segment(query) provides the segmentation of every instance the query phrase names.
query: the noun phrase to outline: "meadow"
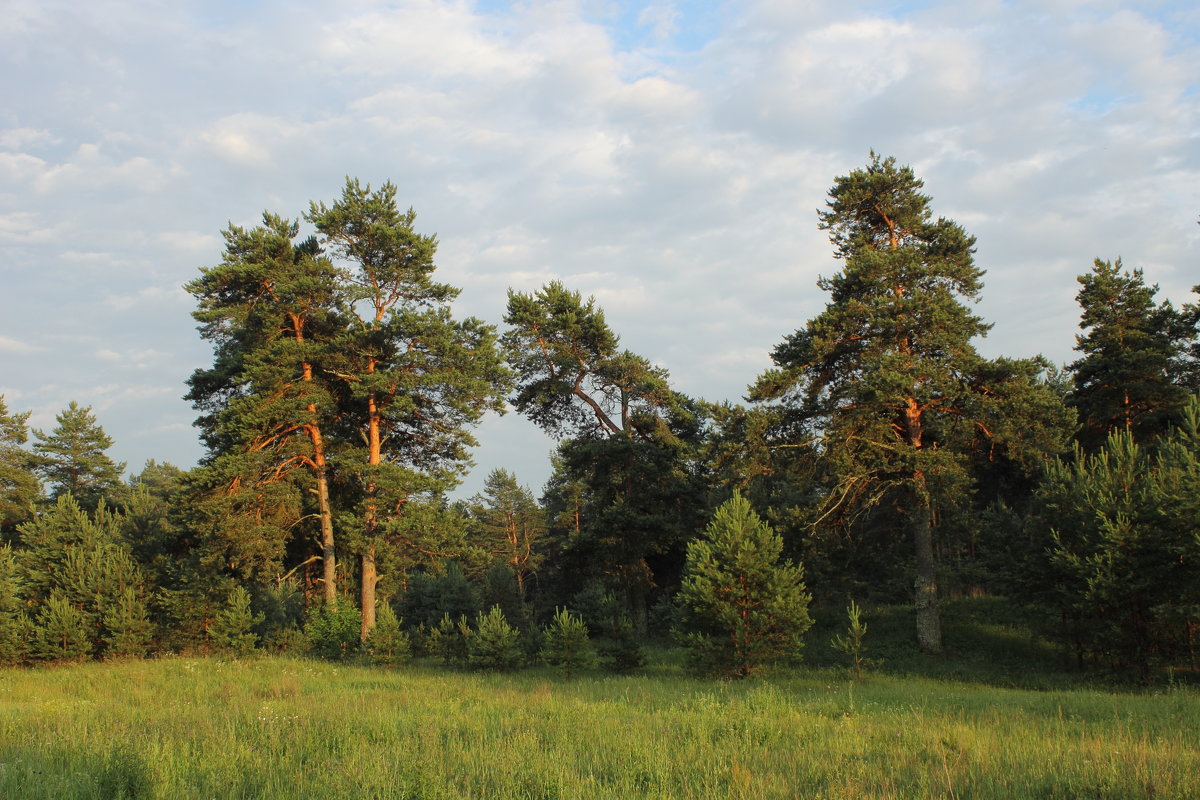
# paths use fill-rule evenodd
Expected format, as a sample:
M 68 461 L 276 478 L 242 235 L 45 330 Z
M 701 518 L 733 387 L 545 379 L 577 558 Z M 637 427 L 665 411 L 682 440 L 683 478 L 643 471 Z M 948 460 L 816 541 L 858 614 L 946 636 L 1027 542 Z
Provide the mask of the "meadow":
M 0 796 L 9 800 L 96 798 L 581 798 L 1200 798 L 1200 695 L 1192 688 L 1121 691 L 1098 688 L 1033 690 L 910 675 L 872 674 L 860 685 L 834 667 L 799 667 L 740 682 L 691 677 L 667 657 L 628 677 L 591 673 L 569 681 L 546 668 L 503 674 L 453 672 L 428 663 L 389 670 L 277 656 L 234 661 L 203 658 L 165 658 L 0 672 Z

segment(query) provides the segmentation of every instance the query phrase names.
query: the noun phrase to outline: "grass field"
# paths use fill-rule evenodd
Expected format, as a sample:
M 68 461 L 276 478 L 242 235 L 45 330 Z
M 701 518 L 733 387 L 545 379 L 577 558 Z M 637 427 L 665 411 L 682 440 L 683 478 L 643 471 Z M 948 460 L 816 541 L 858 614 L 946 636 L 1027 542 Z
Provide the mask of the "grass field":
M 240 662 L 182 658 L 0 672 L 0 796 L 6 800 L 92 798 L 630 798 L 1200 798 L 1200 695 L 1191 689 L 1127 694 L 1089 689 L 1032 691 L 909 676 L 877 675 L 856 686 L 840 670 L 803 668 L 741 683 L 694 679 L 666 661 L 628 678 L 592 674 L 569 682 L 548 671 L 530 670 L 511 675 L 457 673 L 422 664 L 391 671 L 296 659 L 264 658 Z

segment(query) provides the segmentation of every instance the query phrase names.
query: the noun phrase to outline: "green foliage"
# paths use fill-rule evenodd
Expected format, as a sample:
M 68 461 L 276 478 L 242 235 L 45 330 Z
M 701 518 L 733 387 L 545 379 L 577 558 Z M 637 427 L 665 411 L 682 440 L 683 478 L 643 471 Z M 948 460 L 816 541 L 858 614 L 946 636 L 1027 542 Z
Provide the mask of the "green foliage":
M 257 617 L 252 613 L 250 593 L 243 587 L 237 586 L 230 591 L 225 607 L 217 615 L 209 631 L 211 642 L 216 652 L 239 658 L 249 656 L 254 652 L 258 639 L 253 629 L 261 622 L 261 617 Z
M 620 592 L 638 631 L 645 631 L 648 597 L 653 586 L 675 581 L 683 543 L 700 525 L 692 510 L 702 505 L 697 463 L 703 422 L 701 406 L 670 388 L 667 372 L 628 350 L 620 350 L 618 338 L 591 297 L 586 301 L 556 281 L 529 295 L 510 291 L 505 321 L 510 326 L 503 336 L 509 362 L 517 376 L 517 391 L 512 401 L 519 411 L 560 440 L 560 477 L 552 480 L 568 493 L 557 492 L 550 509 L 555 525 L 556 545 L 574 578 L 558 580 L 563 585 L 578 585 L 578 576 L 603 580 Z M 657 573 L 652 563 L 665 565 Z
M 1026 596 L 1059 608 L 1071 623 L 1065 634 L 1082 654 L 1089 654 L 1122 669 L 1135 670 L 1147 681 L 1151 667 L 1195 658 L 1196 619 L 1200 608 L 1200 543 L 1195 534 L 1195 520 L 1200 517 L 1200 398 L 1193 398 L 1183 411 L 1182 423 L 1162 436 L 1153 450 L 1139 445 L 1127 429 L 1111 433 L 1103 449 L 1091 456 L 1080 452 L 1072 462 L 1058 461 L 1049 466 L 1039 494 L 1039 515 L 1034 524 L 1044 524 L 1043 557 L 1031 559 L 1025 583 Z
M 572 602 L 591 632 L 599 657 L 600 666 L 608 671 L 620 674 L 632 672 L 645 664 L 646 658 L 641 636 L 637 634 L 626 607 L 614 594 L 604 589 L 600 582 L 592 582 L 574 596 Z
M 121 476 L 126 465 L 113 462 L 105 453 L 114 443 L 98 424 L 89 407 L 81 407 L 72 400 L 68 407 L 56 417 L 57 427 L 48 434 L 35 429 L 33 450 L 37 456 L 37 469 L 49 484 L 51 499 L 55 500 L 65 495 L 71 495 L 86 509 L 95 509 L 105 498 L 111 503 L 122 486 Z
M 106 656 L 117 658 L 126 657 L 144 657 L 153 643 L 154 628 L 150 620 L 146 605 L 133 586 L 127 586 L 120 593 L 105 609 L 101 619 L 105 633 L 103 637 Z
M 16 560 L 10 546 L 6 544 L 0 544 L 0 666 L 8 666 L 22 663 L 28 654 L 31 631 L 22 600 L 21 581 Z
M 761 375 L 751 389 L 751 400 L 774 401 L 780 405 L 770 438 L 796 449 L 810 448 L 819 460 L 820 490 L 813 525 L 843 526 L 857 533 L 907 531 L 905 539 L 914 543 L 918 640 L 923 650 L 937 653 L 942 648 L 937 602 L 934 519 L 969 503 L 972 479 L 967 456 L 983 447 L 1019 445 L 1013 449 L 1053 450 L 1060 446 L 1061 432 L 1055 422 L 1056 395 L 1030 378 L 1040 370 L 1040 362 L 980 359 L 971 342 L 990 328 L 968 308 L 978 299 L 984 273 L 973 262 L 975 241 L 953 220 L 933 219 L 929 199 L 911 168 L 872 153 L 870 165 L 835 180 L 819 227 L 826 230 L 844 269 L 830 278 L 822 278 L 817 286 L 829 292 L 831 298 L 823 312 L 784 340 L 772 355 L 776 367 Z M 1033 406 L 1046 406 L 1052 419 L 1045 427 L 1049 441 L 1010 439 L 1008 435 L 1023 432 L 1022 417 Z M 860 522 L 868 522 L 866 531 L 854 531 Z
M 501 609 L 494 605 L 487 613 L 480 612 L 477 616 L 474 627 L 467 641 L 467 661 L 470 666 L 477 669 L 507 671 L 514 669 L 522 663 L 524 656 L 520 641 L 519 631 L 508 623 Z
M 813 623 L 808 613 L 809 596 L 804 585 L 802 567 L 780 562 L 782 542 L 766 523 L 761 520 L 744 497 L 737 493 L 719 508 L 702 536 L 689 545 L 685 574 L 677 600 L 681 608 L 680 627 L 681 639 L 701 664 L 744 678 L 766 663 L 785 657 L 798 658 L 803 635 Z
M 459 616 L 457 621 L 453 621 L 447 612 L 429 633 L 428 646 L 429 651 L 441 659 L 443 664 L 447 666 L 462 667 L 467 665 L 470 653 L 469 644 L 473 634 L 465 616 Z
M 423 624 L 430 629 L 435 628 L 445 616 L 455 618 L 474 615 L 481 607 L 479 588 L 467 578 L 460 565 L 455 562 L 448 562 L 441 574 L 418 572 L 411 575 L 402 602 L 403 617 L 411 624 Z
M 402 630 L 400 621 L 395 614 L 389 602 L 381 602 L 378 607 L 375 626 L 372 630 L 365 645 L 375 663 L 390 665 L 404 664 L 411 659 L 412 651 L 408 634 Z
M 1182 376 L 1181 357 L 1188 341 L 1196 339 L 1196 330 L 1167 302 L 1154 304 L 1158 287 L 1145 285 L 1142 270 L 1125 271 L 1119 258 L 1115 263 L 1096 259 L 1091 273 L 1078 277 L 1081 288 L 1076 298 L 1082 310 L 1081 327 L 1085 332 L 1078 336 L 1076 348 L 1082 356 L 1070 366 L 1075 380 L 1069 403 L 1078 411 L 1081 425 L 1079 440 L 1089 453 L 1102 448 L 1110 431 L 1130 430 L 1139 443 L 1147 443 L 1174 422 L 1187 398 L 1187 391 L 1178 384 Z
M 472 541 L 495 559 L 509 565 L 516 580 L 519 594 L 524 598 L 527 577 L 537 570 L 544 557 L 544 542 L 547 527 L 542 509 L 537 504 L 528 488 L 519 485 L 515 476 L 506 470 L 498 469 L 490 473 L 485 483 L 484 492 L 470 499 Z
M 106 617 L 134 624 L 121 608 L 128 591 L 133 591 L 144 612 L 145 578 L 123 538 L 123 518 L 101 504 L 91 515 L 83 510 L 69 493 L 60 497 L 53 507 L 19 529 L 22 548 L 16 552 L 25 598 L 36 612 L 54 595 L 71 605 L 82 618 L 89 637 L 89 652 L 96 653 L 105 648 L 107 639 L 116 633 L 105 624 Z
M 345 659 L 358 652 L 361 640 L 361 614 L 350 602 L 343 600 L 334 604 L 321 604 L 309 609 L 309 613 L 304 625 L 304 634 L 308 641 L 311 653 L 318 657 L 331 660 Z
M 851 659 L 851 671 L 856 681 L 862 682 L 863 676 L 865 646 L 864 642 L 867 631 L 867 626 L 862 620 L 861 608 L 852 599 L 847 609 L 848 626 L 845 635 L 835 636 L 831 643 L 833 649 L 843 653 Z
M 89 659 L 93 652 L 92 631 L 88 616 L 62 595 L 56 593 L 51 595 L 41 607 L 35 622 L 35 638 L 30 656 L 40 660 L 57 661 L 77 661 Z
M 17 526 L 32 519 L 35 504 L 40 492 L 40 485 L 35 469 L 34 457 L 22 446 L 28 441 L 27 422 L 31 412 L 10 413 L 2 395 L 0 395 L 0 541 L 11 540 Z
M 561 667 L 569 680 L 578 670 L 590 668 L 597 663 L 597 654 L 589 638 L 587 626 L 580 617 L 572 614 L 566 608 L 558 608 L 552 622 L 545 630 L 541 657 L 549 665 Z

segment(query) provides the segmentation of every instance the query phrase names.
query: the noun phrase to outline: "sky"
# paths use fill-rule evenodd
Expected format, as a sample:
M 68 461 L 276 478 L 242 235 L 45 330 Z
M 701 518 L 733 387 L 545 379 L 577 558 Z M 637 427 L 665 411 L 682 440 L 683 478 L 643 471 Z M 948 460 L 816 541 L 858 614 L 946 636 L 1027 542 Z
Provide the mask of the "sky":
M 223 0 L 2 0 L 0 21 L 0 391 L 11 411 L 31 411 L 30 425 L 48 432 L 70 400 L 90 407 L 115 443 L 109 454 L 136 473 L 149 458 L 189 468 L 203 455 L 184 396 L 187 376 L 212 361 L 190 315 L 196 303 L 181 287 L 219 260 L 227 224 L 254 225 L 265 210 L 300 218 L 310 201 L 333 202 L 347 178 L 397 184 L 400 202 L 417 210 L 417 230 L 439 235 L 438 278 L 463 289 L 454 310 L 502 326 L 507 290 L 532 291 L 554 278 L 596 299 L 624 346 L 669 370 L 676 390 L 715 401 L 740 401 L 778 343 L 826 306 L 816 279 L 840 269 L 815 215 L 835 178 L 867 164 L 871 149 L 910 165 L 923 180 L 935 214 L 956 220 L 978 239 L 976 259 L 987 275 L 976 311 L 995 327 L 977 346 L 981 354 L 1072 361 L 1078 322 L 1077 279 L 1099 257 L 1142 268 L 1163 299 L 1187 303 L 1200 277 L 1200 9 L 1192 2 L 1041 0 L 653 1 Z M 512 411 L 481 424 L 474 468 L 459 493 L 478 492 L 489 470 L 503 466 L 539 493 L 553 442 Z

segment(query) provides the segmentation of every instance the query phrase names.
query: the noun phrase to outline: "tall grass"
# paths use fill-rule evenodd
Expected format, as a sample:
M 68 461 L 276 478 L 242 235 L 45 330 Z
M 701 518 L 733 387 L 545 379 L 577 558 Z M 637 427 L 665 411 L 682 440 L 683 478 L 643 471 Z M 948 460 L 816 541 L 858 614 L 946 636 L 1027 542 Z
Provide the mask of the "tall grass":
M 537 670 L 511 675 L 453 673 L 422 665 L 391 671 L 275 657 L 241 662 L 172 658 L 0 672 L 0 798 L 101 798 L 637 798 L 1200 798 L 1200 696 L 1188 689 L 1155 695 L 1082 690 L 1039 692 L 881 675 L 857 685 L 835 670 L 796 670 L 753 681 L 723 682 L 690 678 L 667 664 L 630 678 L 593 676 L 567 681 Z

